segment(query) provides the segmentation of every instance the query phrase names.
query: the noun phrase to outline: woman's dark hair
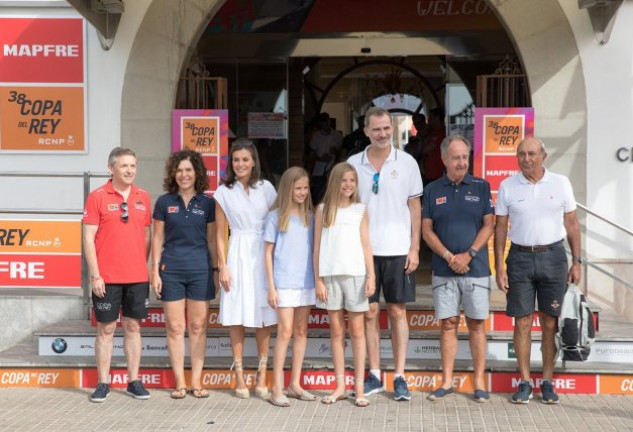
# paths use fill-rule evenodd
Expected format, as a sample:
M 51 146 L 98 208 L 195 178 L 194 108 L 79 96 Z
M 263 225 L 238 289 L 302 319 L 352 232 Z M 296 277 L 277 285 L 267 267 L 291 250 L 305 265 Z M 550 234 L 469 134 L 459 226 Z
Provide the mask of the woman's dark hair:
M 257 150 L 254 144 L 250 139 L 244 138 L 238 138 L 232 143 L 228 157 L 227 171 L 226 169 L 227 177 L 224 184 L 231 189 L 237 180 L 235 173 L 232 166 L 233 155 L 236 151 L 245 150 L 249 151 L 254 162 L 254 165 L 248 183 L 249 187 L 254 187 L 260 179 L 260 174 L 261 172 L 259 159 Z
M 209 187 L 209 181 L 206 168 L 203 162 L 202 156 L 198 153 L 192 150 L 185 149 L 171 154 L 166 163 L 165 170 L 165 176 L 163 184 L 164 190 L 170 193 L 177 193 L 179 188 L 175 178 L 180 163 L 184 160 L 189 160 L 193 166 L 195 174 L 195 180 L 194 187 L 197 193 L 204 193 Z

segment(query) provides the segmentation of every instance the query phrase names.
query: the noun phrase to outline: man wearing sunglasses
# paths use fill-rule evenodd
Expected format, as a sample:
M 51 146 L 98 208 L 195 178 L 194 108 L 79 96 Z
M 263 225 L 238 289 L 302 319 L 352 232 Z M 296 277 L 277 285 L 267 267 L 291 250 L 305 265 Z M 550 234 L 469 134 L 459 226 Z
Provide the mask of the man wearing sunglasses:
M 127 392 L 137 399 L 149 399 L 150 395 L 139 379 L 138 373 L 142 349 L 140 327 L 140 320 L 147 318 L 147 309 L 149 294 L 149 281 L 147 262 L 150 246 L 151 205 L 149 194 L 133 185 L 136 172 L 136 157 L 133 150 L 117 147 L 111 151 L 108 161 L 108 169 L 113 177 L 104 185 L 91 192 L 87 199 L 83 219 L 83 232 L 84 250 L 89 271 L 93 305 L 97 326 L 95 351 L 99 382 L 91 398 L 92 402 L 104 402 L 109 394 L 109 371 L 113 348 L 113 337 L 120 311 L 122 310 L 122 323 L 128 374 Z
M 407 401 L 411 399 L 404 373 L 409 331 L 406 315 L 406 303 L 415 301 L 415 271 L 419 263 L 422 181 L 418 165 L 414 158 L 406 152 L 394 148 L 392 144 L 393 121 L 389 112 L 381 108 L 373 107 L 368 110 L 365 116 L 365 133 L 372 143 L 361 153 L 352 156 L 347 160 L 358 172 L 358 188 L 361 201 L 368 207 L 370 239 L 376 274 L 376 292 L 369 300 L 369 310 L 365 315 L 365 330 L 370 371 L 365 384 L 365 396 L 384 391 L 380 366 L 380 352 L 379 303 L 381 289 L 387 304 L 387 310 L 391 326 L 391 335 L 394 363 L 394 400 Z
M 440 145 L 441 156 L 446 172 L 443 177 L 432 182 L 425 187 L 422 226 L 423 237 L 432 252 L 432 276 L 433 296 L 436 318 L 440 320 L 440 350 L 442 365 L 442 385 L 431 393 L 427 399 L 431 401 L 439 400 L 453 393 L 453 370 L 458 344 L 457 332 L 460 322 L 460 307 L 462 305 L 469 334 L 469 341 L 474 373 L 473 379 L 474 397 L 477 402 L 484 403 L 489 400 L 484 374 L 486 353 L 485 319 L 489 316 L 490 274 L 487 243 L 493 232 L 494 218 L 490 186 L 484 179 L 474 177 L 468 173 L 471 146 L 467 139 L 457 134 L 444 138 Z

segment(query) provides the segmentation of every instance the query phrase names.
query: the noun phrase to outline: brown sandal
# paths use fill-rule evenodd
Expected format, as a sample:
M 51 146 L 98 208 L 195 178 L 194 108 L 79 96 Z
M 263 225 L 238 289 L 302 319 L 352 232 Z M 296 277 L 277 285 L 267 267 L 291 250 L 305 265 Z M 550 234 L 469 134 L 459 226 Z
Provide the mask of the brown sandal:
M 198 388 L 193 388 L 190 390 L 190 394 L 194 397 L 199 399 L 203 398 L 207 398 L 211 396 L 210 395 L 209 393 L 206 389 Z
M 178 388 L 172 391 L 170 395 L 171 399 L 184 399 L 188 393 L 188 389 L 183 387 L 184 388 Z

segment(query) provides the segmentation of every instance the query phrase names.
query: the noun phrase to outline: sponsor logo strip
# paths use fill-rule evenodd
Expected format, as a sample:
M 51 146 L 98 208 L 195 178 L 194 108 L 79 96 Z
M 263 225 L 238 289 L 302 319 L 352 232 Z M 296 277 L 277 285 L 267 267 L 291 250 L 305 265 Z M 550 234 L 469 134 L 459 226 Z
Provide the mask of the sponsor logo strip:
M 81 386 L 80 377 L 80 370 L 76 369 L 5 369 L 0 371 L 0 388 L 21 387 L 25 387 L 48 388 L 52 387 L 65 388 L 77 388 Z
M 598 374 L 554 374 L 553 384 L 557 392 L 563 394 L 597 394 L 597 386 Z M 492 377 L 492 392 L 501 393 L 515 393 L 521 380 L 519 373 L 495 373 Z M 539 392 L 542 381 L 542 375 L 533 373 L 530 381 L 536 394 Z
M 441 372 L 407 372 L 404 377 L 410 391 L 430 392 L 440 387 L 443 384 Z M 470 393 L 474 392 L 473 373 L 454 373 L 452 387 L 457 392 Z M 386 386 L 388 391 L 393 391 L 394 372 L 386 372 Z M 484 378 L 488 383 L 488 373 Z
M 313 329 L 325 329 L 329 328 L 329 317 L 326 310 L 314 308 L 311 312 L 308 318 L 308 328 Z M 148 308 L 148 318 L 141 321 L 141 327 L 165 327 L 166 320 L 163 308 Z M 219 312 L 219 307 L 209 307 L 209 315 L 208 328 L 219 328 L 223 325 L 218 322 Z M 388 318 L 387 310 L 382 310 L 379 317 L 380 329 L 389 329 Z M 95 328 L 97 324 L 93 310 L 91 310 L 91 323 Z M 117 320 L 117 326 L 121 327 L 121 314 Z
M 431 310 L 411 310 L 406 312 L 410 330 L 440 330 L 440 324 L 439 319 L 436 319 L 435 311 Z M 466 333 L 469 331 L 468 330 L 463 312 L 460 316 L 458 331 Z M 491 321 L 490 317 L 485 320 L 485 328 L 487 331 L 491 329 Z
M 612 394 L 633 395 L 633 375 L 606 375 L 602 374 L 598 376 L 599 384 L 599 390 L 600 394 Z
M 81 221 L 55 220 L 0 220 L 0 253 L 58 253 L 81 254 Z
M 98 382 L 97 368 L 78 369 L 33 368 L 0 369 L 0 388 L 95 388 Z M 602 394 L 633 395 L 633 375 L 577 374 L 555 373 L 554 378 L 554 386 L 559 394 Z M 329 391 L 334 390 L 336 383 L 334 371 L 315 371 L 305 370 L 301 376 L 301 384 L 304 389 Z M 166 389 L 175 387 L 172 369 L 166 368 L 140 369 L 139 377 L 147 388 Z M 406 372 L 405 378 L 411 391 L 430 392 L 442 385 L 441 372 L 420 372 Z M 206 369 L 202 371 L 202 387 L 210 389 L 230 389 L 234 387 L 234 371 L 227 369 Z M 512 393 L 516 391 L 520 378 L 519 373 L 486 373 L 485 381 L 491 383 L 491 392 L 500 393 Z M 471 394 L 474 390 L 471 372 L 458 373 L 454 374 L 453 387 L 456 392 Z M 112 388 L 125 388 L 129 381 L 126 369 L 112 369 L 109 378 Z M 256 381 L 256 369 L 244 370 L 245 381 L 249 388 L 254 388 Z M 345 375 L 345 385 L 348 390 L 354 390 L 354 372 L 348 371 Z M 382 375 L 388 391 L 393 391 L 393 372 L 387 372 Z M 533 374 L 531 382 L 537 394 L 543 381 L 541 375 Z M 286 386 L 290 379 L 290 370 L 284 370 L 284 379 Z M 272 386 L 272 370 L 267 372 L 267 385 Z M 192 372 L 186 368 L 185 375 L 188 381 Z
M 494 331 L 513 331 L 515 322 L 514 318 L 506 315 L 504 311 L 495 311 L 491 313 L 494 315 L 494 325 L 492 325 L 490 329 Z M 535 314 L 533 323 L 532 328 L 532 332 L 540 332 L 541 328 L 538 314 Z M 595 328 L 598 329 L 598 313 L 594 311 L 593 315 L 594 323 Z M 489 330 L 488 326 L 486 330 Z

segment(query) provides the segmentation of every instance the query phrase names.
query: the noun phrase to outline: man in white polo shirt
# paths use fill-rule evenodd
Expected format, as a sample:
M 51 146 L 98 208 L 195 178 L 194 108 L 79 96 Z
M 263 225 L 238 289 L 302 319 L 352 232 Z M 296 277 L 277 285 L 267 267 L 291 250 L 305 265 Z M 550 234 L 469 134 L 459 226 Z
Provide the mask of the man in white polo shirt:
M 514 344 L 521 380 L 517 391 L 512 397 L 512 402 L 526 404 L 532 397 L 532 386 L 530 380 L 531 331 L 536 299 L 538 306 L 542 336 L 543 381 L 540 386 L 543 403 L 554 404 L 559 402 L 552 380 L 556 351 L 554 338 L 557 331 L 557 321 L 568 282 L 578 284 L 581 276 L 581 245 L 579 225 L 575 211 L 576 205 L 571 185 L 567 177 L 549 172 L 543 165 L 547 157 L 543 142 L 533 137 L 527 137 L 517 147 L 517 157 L 521 172 L 503 181 L 500 186 L 496 206 L 497 223 L 496 221 L 494 248 L 497 286 L 507 295 L 507 315 L 515 318 Z M 572 254 L 572 265 L 569 269 L 564 244 L 566 235 Z M 512 244 L 506 261 L 507 273 L 503 261 L 507 234 Z M 511 229 L 507 233 L 509 221 Z
M 380 355 L 379 302 L 381 289 L 384 296 L 390 321 L 393 354 L 395 366 L 394 375 L 394 399 L 399 401 L 410 400 L 411 396 L 404 378 L 404 370 L 409 333 L 408 323 L 406 317 L 406 303 L 415 301 L 415 279 L 413 274 L 419 263 L 419 252 L 421 228 L 421 209 L 422 181 L 417 163 L 409 154 L 392 146 L 393 121 L 389 112 L 381 108 L 373 107 L 367 111 L 365 118 L 365 132 L 371 143 L 364 151 L 349 158 L 348 162 L 355 167 L 358 173 L 358 188 L 361 201 L 368 206 L 370 238 L 374 260 L 376 279 L 376 292 L 370 299 L 369 311 L 365 314 L 365 328 L 370 372 L 365 384 L 365 396 L 384 391 L 380 368 Z

